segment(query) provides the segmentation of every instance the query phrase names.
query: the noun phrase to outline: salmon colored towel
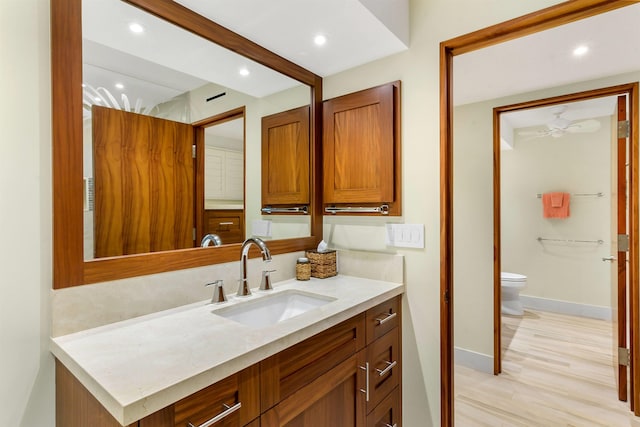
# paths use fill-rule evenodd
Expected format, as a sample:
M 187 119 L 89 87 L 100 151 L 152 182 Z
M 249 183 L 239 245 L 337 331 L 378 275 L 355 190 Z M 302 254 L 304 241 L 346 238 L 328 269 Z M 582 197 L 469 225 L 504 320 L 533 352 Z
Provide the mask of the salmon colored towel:
M 561 192 L 544 193 L 542 197 L 543 209 L 543 218 L 568 218 L 570 214 L 570 194 Z

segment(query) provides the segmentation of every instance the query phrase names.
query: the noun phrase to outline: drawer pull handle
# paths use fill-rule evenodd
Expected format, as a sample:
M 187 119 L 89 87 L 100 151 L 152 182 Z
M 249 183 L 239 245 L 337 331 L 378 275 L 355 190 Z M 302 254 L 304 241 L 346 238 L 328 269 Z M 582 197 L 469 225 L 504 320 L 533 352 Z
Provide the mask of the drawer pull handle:
M 395 312 L 387 314 L 387 316 L 381 319 L 382 318 L 376 318 L 375 320 L 377 321 L 377 325 L 381 325 L 394 318 L 398 315 L 396 314 L 398 313 Z
M 219 225 L 233 225 L 233 222 L 220 222 Z
M 381 377 L 385 375 L 390 371 L 397 365 L 397 361 L 390 362 L 386 361 L 385 363 L 388 365 L 384 370 L 376 369 L 376 370 L 379 374 L 380 378 Z
M 386 423 L 385 422 L 385 427 L 397 427 L 397 423 L 394 423 L 393 425 Z
M 369 362 L 365 362 L 365 366 L 361 366 L 359 367 L 360 369 L 365 371 L 365 389 L 360 389 L 360 392 L 365 393 L 365 396 L 366 402 L 369 402 Z
M 197 427 L 208 427 L 230 415 L 231 414 L 241 408 L 241 402 L 239 402 L 232 406 L 224 404 L 223 405 L 225 409 L 224 411 Z M 196 427 L 190 421 L 187 425 L 187 427 Z

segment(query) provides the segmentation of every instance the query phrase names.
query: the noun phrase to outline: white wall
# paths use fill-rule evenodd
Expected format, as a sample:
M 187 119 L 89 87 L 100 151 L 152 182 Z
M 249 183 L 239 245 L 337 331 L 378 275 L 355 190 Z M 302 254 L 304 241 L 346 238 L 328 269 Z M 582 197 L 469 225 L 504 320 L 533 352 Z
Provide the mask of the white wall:
M 527 275 L 527 287 L 520 294 L 548 299 L 611 308 L 611 263 L 602 262 L 601 258 L 611 254 L 611 151 L 617 141 L 612 139 L 611 116 L 599 118 L 602 127 L 595 133 L 566 134 L 559 138 L 547 137 L 530 140 L 516 134 L 514 149 L 501 152 L 502 270 Z M 570 202 L 570 217 L 565 219 L 542 218 L 542 201 L 535 194 L 562 190 L 571 193 L 592 193 L 603 192 L 604 197 L 571 197 Z M 537 237 L 579 240 L 602 240 L 604 244 L 578 243 L 537 242 Z
M 49 289 L 51 285 L 51 249 L 50 140 L 49 27 L 48 0 L 4 0 L 0 3 L 1 89 L 4 99 L 0 107 L 2 137 L 0 159 L 0 218 L 2 277 L 0 292 L 0 338 L 2 345 L 0 356 L 0 403 L 0 426 L 54 426 L 53 364 L 47 350 L 49 315 Z M 439 298 L 439 43 L 444 40 L 560 2 L 556 0 L 411 0 L 411 48 L 407 52 L 327 78 L 325 82 L 325 99 L 397 79 L 403 80 L 403 141 L 404 221 L 426 224 L 426 250 L 405 250 L 407 292 L 405 297 L 403 330 L 404 394 L 404 420 L 406 426 L 438 426 L 440 421 Z M 358 248 L 385 250 L 383 221 L 336 220 L 333 236 L 337 243 Z
M 45 0 L 11 0 L 0 2 L 0 92 L 4 100 L 0 103 L 0 218 L 0 388 L 0 426 L 54 426 L 54 413 L 53 360 L 48 351 L 49 321 L 49 306 L 48 301 L 51 277 L 50 104 L 49 2 Z

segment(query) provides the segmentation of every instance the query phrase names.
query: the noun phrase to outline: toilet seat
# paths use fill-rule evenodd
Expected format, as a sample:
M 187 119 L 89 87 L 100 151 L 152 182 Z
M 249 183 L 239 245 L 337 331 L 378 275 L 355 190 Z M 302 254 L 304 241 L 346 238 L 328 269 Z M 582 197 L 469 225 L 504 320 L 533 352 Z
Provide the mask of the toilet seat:
M 513 282 L 515 283 L 526 282 L 527 278 L 525 275 L 517 274 L 518 273 L 501 272 L 501 281 L 504 282 Z

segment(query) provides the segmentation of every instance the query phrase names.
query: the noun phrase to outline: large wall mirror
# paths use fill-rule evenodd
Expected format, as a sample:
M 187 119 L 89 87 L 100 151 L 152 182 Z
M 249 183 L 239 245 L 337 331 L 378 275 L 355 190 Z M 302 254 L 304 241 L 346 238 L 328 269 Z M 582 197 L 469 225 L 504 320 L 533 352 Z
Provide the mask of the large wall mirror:
M 308 105 L 311 112 L 311 187 L 316 190 L 317 138 L 322 79 L 172 1 L 62 0 L 52 3 L 54 207 L 54 288 L 58 288 L 235 260 L 239 257 L 238 243 L 251 234 L 255 220 L 270 220 L 271 253 L 281 253 L 313 247 L 321 234 L 322 220 L 312 202 L 311 215 L 263 217 L 261 213 L 261 119 L 265 116 Z M 200 241 L 216 222 L 221 225 L 222 246 L 199 248 Z

